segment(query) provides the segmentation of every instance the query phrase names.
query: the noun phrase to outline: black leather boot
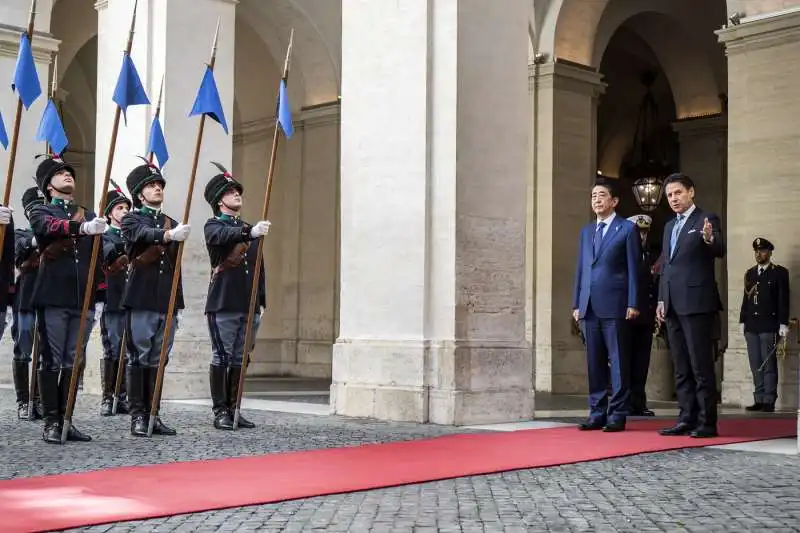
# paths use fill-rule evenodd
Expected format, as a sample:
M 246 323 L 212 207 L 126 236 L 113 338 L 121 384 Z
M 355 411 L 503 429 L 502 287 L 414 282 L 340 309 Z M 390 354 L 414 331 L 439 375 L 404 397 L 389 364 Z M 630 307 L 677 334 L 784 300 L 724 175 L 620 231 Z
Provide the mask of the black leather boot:
M 145 386 L 147 393 L 147 407 L 149 413 L 152 405 L 155 392 L 155 386 L 157 377 L 158 367 L 153 368 L 146 368 Z M 160 405 L 156 405 L 155 418 L 153 429 L 153 434 L 168 436 L 173 436 L 177 434 L 176 430 L 164 424 L 159 415 L 160 409 Z
M 214 428 L 221 430 L 233 430 L 233 421 L 228 409 L 227 382 L 227 367 L 221 366 L 210 365 L 209 370 L 209 380 L 212 403 L 212 410 L 214 414 Z
M 34 385 L 34 390 L 33 392 L 34 396 L 32 400 L 33 404 L 33 420 L 39 420 L 43 419 L 43 410 L 39 390 L 38 373 L 37 375 L 37 379 Z
M 59 393 L 59 410 L 61 423 L 63 426 L 63 422 L 69 395 L 69 390 L 72 373 L 72 368 L 64 368 L 61 373 L 58 387 Z M 75 442 L 88 442 L 92 440 L 91 436 L 87 435 L 80 431 L 71 423 L 67 435 L 67 440 Z
M 235 415 L 236 404 L 239 387 L 239 381 L 243 367 L 232 366 L 228 368 L 228 405 L 231 416 Z M 249 429 L 256 428 L 255 424 L 245 418 L 240 411 L 238 422 L 238 427 Z
M 100 412 L 101 416 L 112 416 L 113 397 L 116 381 L 116 373 L 117 367 L 111 359 L 103 359 L 101 365 L 101 381 L 102 395 L 101 408 Z
M 117 414 L 127 414 L 129 413 L 127 397 L 127 386 L 126 388 L 127 374 L 123 371 L 123 378 L 120 387 L 117 409 Z
M 15 360 L 12 363 L 12 369 L 13 381 L 16 394 L 17 410 L 18 419 L 25 420 L 29 418 L 28 414 L 29 406 L 29 366 L 27 362 Z
M 38 370 L 38 380 L 41 399 L 44 423 L 42 438 L 45 442 L 52 444 L 61 444 L 61 420 L 59 408 L 59 370 Z
M 128 409 L 131 416 L 131 435 L 141 437 L 147 437 L 147 412 L 145 404 L 145 393 L 143 368 L 136 366 L 126 366 L 127 397 Z

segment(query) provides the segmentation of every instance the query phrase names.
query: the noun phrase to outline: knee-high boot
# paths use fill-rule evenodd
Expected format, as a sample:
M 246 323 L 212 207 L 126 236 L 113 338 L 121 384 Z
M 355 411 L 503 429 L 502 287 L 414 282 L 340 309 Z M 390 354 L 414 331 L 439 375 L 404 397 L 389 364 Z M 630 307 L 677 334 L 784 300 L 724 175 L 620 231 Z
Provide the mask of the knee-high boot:
M 42 438 L 45 442 L 53 444 L 61 444 L 61 421 L 59 407 L 59 370 L 38 370 L 38 380 L 43 413 L 44 425 Z
M 228 406 L 227 383 L 227 367 L 223 366 L 210 365 L 209 370 L 209 380 L 212 403 L 212 408 L 214 415 L 214 428 L 222 430 L 233 430 L 233 421 L 229 412 Z
M 155 386 L 157 378 L 158 367 L 144 369 L 146 373 L 145 385 L 147 393 L 147 410 L 150 412 L 155 392 Z M 176 430 L 164 424 L 159 415 L 160 411 L 160 405 L 156 407 L 155 413 L 156 417 L 153 429 L 153 434 L 169 436 L 173 436 L 177 434 Z
M 60 421 L 62 425 L 65 414 L 68 401 L 72 370 L 71 368 L 64 368 L 61 373 L 58 386 L 59 396 L 59 413 Z M 71 423 L 67 435 L 67 441 L 84 442 L 88 442 L 92 440 L 90 436 L 81 432 Z
M 18 419 L 24 420 L 28 420 L 29 394 L 29 364 L 25 361 L 14 360 L 12 363 L 12 369 L 13 381 L 16 394 L 17 409 Z
M 102 391 L 101 408 L 100 412 L 101 416 L 112 416 L 113 396 L 115 381 L 115 367 L 112 360 L 106 359 L 102 359 L 100 368 L 101 374 L 101 387 Z
M 228 404 L 229 410 L 232 415 L 235 415 L 236 404 L 239 388 L 239 382 L 242 370 L 242 366 L 232 366 L 228 368 Z M 238 426 L 244 428 L 249 429 L 256 428 L 255 424 L 248 420 L 242 415 L 240 410 L 238 422 Z
M 144 368 L 137 366 L 126 366 L 127 397 L 128 409 L 131 416 L 131 434 L 135 436 L 147 436 L 147 420 L 146 393 L 144 375 Z

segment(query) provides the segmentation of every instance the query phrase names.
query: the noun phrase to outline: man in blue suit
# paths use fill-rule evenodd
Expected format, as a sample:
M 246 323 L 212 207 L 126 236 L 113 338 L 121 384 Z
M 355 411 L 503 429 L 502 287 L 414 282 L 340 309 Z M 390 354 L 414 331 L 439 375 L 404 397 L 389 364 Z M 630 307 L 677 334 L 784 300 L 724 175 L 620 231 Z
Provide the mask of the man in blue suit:
M 598 219 L 584 228 L 581 233 L 574 287 L 573 318 L 578 321 L 584 334 L 587 352 L 590 414 L 588 420 L 578 427 L 582 430 L 603 430 L 609 432 L 624 431 L 629 407 L 629 361 L 628 322 L 638 317 L 638 273 L 641 256 L 641 243 L 637 228 L 632 222 L 615 214 L 619 198 L 611 181 L 596 182 L 592 190 L 591 206 Z M 611 369 L 612 397 L 608 398 L 609 362 Z

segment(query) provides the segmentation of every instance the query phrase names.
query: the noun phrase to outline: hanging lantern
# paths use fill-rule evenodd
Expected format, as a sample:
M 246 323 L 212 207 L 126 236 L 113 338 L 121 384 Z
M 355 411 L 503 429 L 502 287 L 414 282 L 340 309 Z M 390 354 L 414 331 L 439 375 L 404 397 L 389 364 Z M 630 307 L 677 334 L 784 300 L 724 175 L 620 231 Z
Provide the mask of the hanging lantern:
M 663 181 L 655 177 L 645 177 L 637 180 L 632 189 L 638 205 L 643 211 L 648 212 L 654 211 L 658 206 L 662 198 L 663 192 Z

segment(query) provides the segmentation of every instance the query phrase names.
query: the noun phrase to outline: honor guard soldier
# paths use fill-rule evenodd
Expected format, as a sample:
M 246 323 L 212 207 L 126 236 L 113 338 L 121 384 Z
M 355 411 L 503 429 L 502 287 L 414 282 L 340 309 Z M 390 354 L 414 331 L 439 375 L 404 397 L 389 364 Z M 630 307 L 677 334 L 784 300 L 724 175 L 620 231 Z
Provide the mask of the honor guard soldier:
M 122 234 L 130 263 L 128 280 L 121 305 L 128 310 L 126 327 L 128 360 L 126 370 L 128 409 L 131 415 L 131 434 L 135 436 L 148 436 L 149 418 L 155 387 L 179 242 L 187 240 L 191 226 L 178 223 L 161 211 L 166 183 L 159 169 L 150 162 L 135 168 L 127 178 L 126 184 L 131 195 L 134 208 L 122 221 Z M 168 341 L 168 355 L 171 351 L 178 322 L 177 314 L 184 306 L 181 278 L 177 290 L 171 335 Z M 175 435 L 176 431 L 163 423 L 157 415 L 152 433 L 163 435 Z
M 103 234 L 107 227 L 105 219 L 74 203 L 75 171 L 60 158 L 48 157 L 37 168 L 36 181 L 49 204 L 31 206 L 29 218 L 38 246 L 41 251 L 39 271 L 33 287 L 32 304 L 37 314 L 38 333 L 41 341 L 41 352 L 38 378 L 44 418 L 43 441 L 60 445 L 61 430 L 69 393 L 72 370 L 75 360 L 78 335 L 93 244 L 92 236 Z M 67 439 L 74 441 L 88 441 L 92 438 L 81 432 L 71 423 Z M 88 309 L 84 350 L 88 342 L 90 329 L 94 320 L 94 301 Z M 95 272 L 96 279 L 101 279 L 101 273 Z M 91 292 L 94 299 L 96 286 Z
M 102 397 L 101 416 L 111 416 L 120 358 L 123 348 L 122 343 L 126 314 L 121 304 L 128 276 L 128 260 L 122 235 L 122 221 L 132 206 L 131 202 L 114 183 L 115 189 L 106 193 L 106 206 L 104 214 L 110 226 L 103 236 L 103 268 L 106 284 L 104 309 L 100 319 L 101 335 L 103 347 L 103 357 L 101 370 Z M 118 405 L 118 413 L 123 414 L 128 413 L 125 403 L 126 395 L 123 378 Z
M 639 284 L 638 301 L 639 316 L 632 320 L 630 324 L 631 359 L 630 364 L 630 388 L 631 392 L 630 409 L 630 416 L 654 416 L 654 412 L 648 409 L 645 389 L 651 356 L 651 352 L 656 319 L 655 314 L 657 304 L 658 290 L 655 266 L 658 256 L 648 241 L 648 237 L 652 222 L 652 218 L 647 215 L 641 214 L 628 218 L 637 226 L 641 239 L 642 247 L 642 255 L 640 259 L 638 280 Z
M 744 295 L 740 315 L 740 329 L 745 337 L 750 365 L 754 383 L 754 404 L 745 408 L 750 411 L 773 412 L 777 396 L 778 374 L 778 365 L 776 351 L 778 336 L 784 337 L 788 334 L 790 293 L 788 269 L 770 262 L 774 247 L 772 243 L 764 238 L 756 238 L 753 243 L 756 265 L 746 271 L 744 278 Z
M 250 347 L 245 347 L 245 334 L 259 238 L 267 234 L 271 225 L 267 220 L 251 225 L 241 220 L 243 186 L 221 165 L 214 163 L 221 170 L 207 184 L 203 195 L 216 215 L 205 222 L 204 233 L 212 270 L 205 310 L 212 347 L 212 356 L 209 371 L 209 377 L 215 428 L 222 430 L 232 430 L 243 360 L 244 349 L 252 349 L 263 309 L 266 305 L 266 295 L 263 262 L 253 316 Z M 253 429 L 256 425 L 239 415 L 238 426 Z
M 13 319 L 11 331 L 13 339 L 13 378 L 17 401 L 18 419 L 29 419 L 30 373 L 37 370 L 29 368 L 32 358 L 35 330 L 36 315 L 32 305 L 31 298 L 39 267 L 39 251 L 32 229 L 19 228 L 14 231 L 15 241 L 15 262 L 19 273 L 17 277 L 13 310 Z M 35 205 L 44 204 L 44 196 L 36 185 L 26 190 L 22 197 L 23 210 L 26 218 L 30 218 L 30 209 Z M 40 419 L 42 415 L 36 386 L 35 392 L 33 418 Z

